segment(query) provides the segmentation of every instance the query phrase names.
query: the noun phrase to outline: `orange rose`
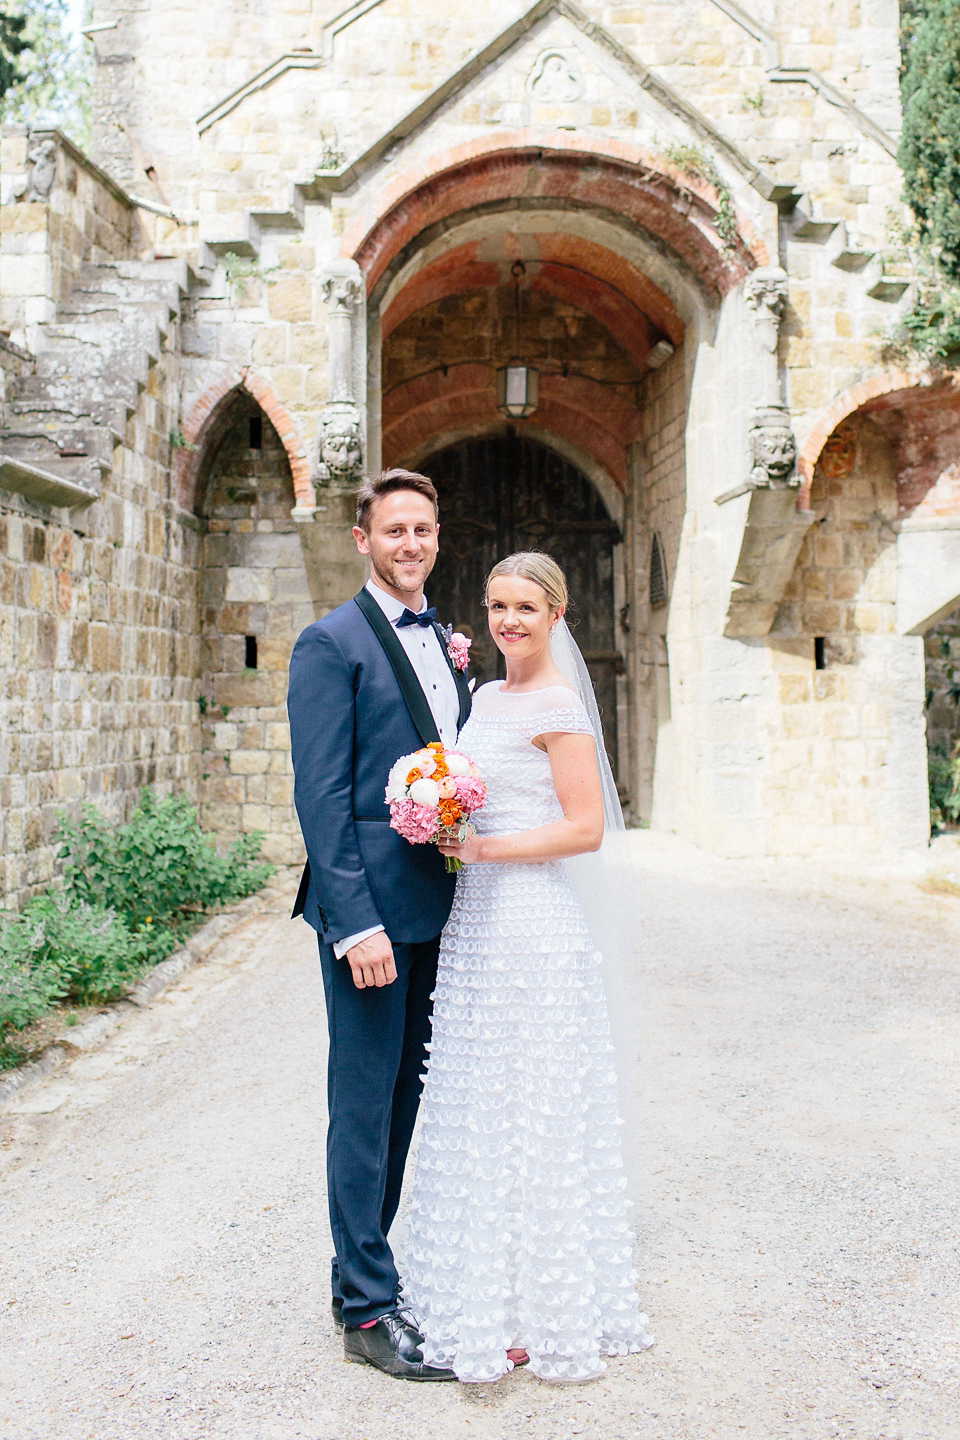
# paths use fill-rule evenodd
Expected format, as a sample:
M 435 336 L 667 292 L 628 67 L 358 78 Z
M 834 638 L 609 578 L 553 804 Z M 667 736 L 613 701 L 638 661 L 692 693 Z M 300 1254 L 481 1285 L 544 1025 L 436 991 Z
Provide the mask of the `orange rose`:
M 418 768 L 414 768 L 407 774 L 406 783 L 408 786 L 417 780 L 423 778 L 421 770 Z

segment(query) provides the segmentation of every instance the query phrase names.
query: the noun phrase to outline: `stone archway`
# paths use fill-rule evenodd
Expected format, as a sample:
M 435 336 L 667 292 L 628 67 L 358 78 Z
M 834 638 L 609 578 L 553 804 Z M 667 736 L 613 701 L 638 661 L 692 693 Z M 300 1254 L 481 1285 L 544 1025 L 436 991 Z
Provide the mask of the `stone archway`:
M 247 387 L 238 387 L 218 404 L 215 428 L 206 432 L 206 444 L 195 452 L 199 485 L 194 502 L 204 524 L 201 577 L 200 702 L 203 740 L 201 806 L 202 824 L 226 841 L 258 829 L 264 832 L 264 853 L 279 864 L 297 863 L 304 853 L 293 805 L 292 774 L 285 710 L 287 671 L 294 640 L 315 617 L 296 523 L 290 515 L 297 498 L 288 450 L 270 417 Z

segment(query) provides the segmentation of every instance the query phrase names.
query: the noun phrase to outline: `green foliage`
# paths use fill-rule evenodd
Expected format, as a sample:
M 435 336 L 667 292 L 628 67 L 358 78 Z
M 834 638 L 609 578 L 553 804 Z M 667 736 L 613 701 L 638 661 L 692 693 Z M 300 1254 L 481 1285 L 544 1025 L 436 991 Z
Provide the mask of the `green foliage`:
M 150 924 L 137 933 L 112 909 L 74 901 L 65 892 L 38 896 L 28 902 L 19 916 L 6 920 L 0 942 L 0 954 L 14 962 L 22 973 L 55 986 L 54 993 L 84 1005 L 120 996 L 144 969 L 169 955 L 177 943 L 171 931 Z
M 324 137 L 321 151 L 317 161 L 316 174 L 321 174 L 338 171 L 345 164 L 346 154 L 340 143 L 336 130 L 331 135 Z
M 184 797 L 159 798 L 148 788 L 127 825 L 113 826 L 92 806 L 85 806 L 78 821 L 62 820 L 58 836 L 64 863 L 64 890 L 32 898 L 18 915 L 0 915 L 0 1070 L 27 1058 L 10 1037 L 42 1017 L 53 1001 L 66 998 L 84 1005 L 121 996 L 144 970 L 165 958 L 208 908 L 232 903 L 262 888 L 274 868 L 257 859 L 263 835 L 256 833 L 240 838 L 222 855 L 201 831 L 196 810 Z
M 227 280 L 235 288 L 239 295 L 245 295 L 249 286 L 252 281 L 260 281 L 272 285 L 277 282 L 271 278 L 282 267 L 278 265 L 263 268 L 256 258 L 243 257 L 229 250 L 223 257 Z
M 729 190 L 724 183 L 713 158 L 698 146 L 677 143 L 666 147 L 664 151 L 665 158 L 681 173 L 691 177 L 703 179 L 713 187 L 718 197 L 718 209 L 714 221 L 714 225 L 725 247 L 729 249 L 736 247 L 738 238 L 735 211 Z
M 939 262 L 947 278 L 960 281 L 960 9 L 955 0 L 909 0 L 902 8 L 901 49 L 901 92 L 903 128 L 898 157 L 905 179 L 904 198 L 914 211 L 921 239 L 940 248 Z
M 960 742 L 950 756 L 934 755 L 929 757 L 928 763 L 931 821 L 932 828 L 941 828 L 947 823 L 960 823 Z
M 25 913 L 22 917 L 4 917 L 0 923 L 0 1034 L 10 1030 L 21 1030 L 40 1017 L 54 1000 L 62 997 L 64 993 L 56 966 L 44 962 L 35 952 L 34 939 L 35 927 Z
M 3 12 L 0 16 L 0 102 L 18 77 L 19 71 L 18 58 L 28 44 L 22 35 L 27 21 L 23 15 L 13 15 Z
M 883 334 L 880 345 L 880 356 L 887 364 L 904 364 L 919 358 L 934 367 L 953 366 L 960 360 L 960 284 L 943 269 L 941 248 L 924 237 L 918 225 L 905 226 L 891 215 L 888 221 L 888 233 L 891 243 L 885 258 L 908 266 L 914 289 L 914 300 L 910 311 L 896 319 Z
M 184 796 L 160 799 L 148 788 L 127 825 L 113 827 L 93 806 L 85 806 L 78 821 L 62 820 L 58 836 L 65 861 L 64 887 L 71 899 L 115 910 L 136 933 L 149 923 L 165 924 L 178 931 L 188 928 L 203 909 L 236 901 L 262 888 L 274 869 L 256 860 L 263 838 L 259 831 L 240 838 L 222 856 L 200 828 L 196 809 Z
M 90 135 L 93 57 L 93 46 L 85 39 L 74 46 L 65 25 L 69 12 L 68 0 L 9 0 L 6 9 L 8 22 L 22 19 L 24 23 L 21 34 L 24 44 L 3 101 L 3 119 L 5 123 L 55 124 L 83 148 L 89 145 Z M 85 7 L 88 14 L 92 11 L 92 4 Z

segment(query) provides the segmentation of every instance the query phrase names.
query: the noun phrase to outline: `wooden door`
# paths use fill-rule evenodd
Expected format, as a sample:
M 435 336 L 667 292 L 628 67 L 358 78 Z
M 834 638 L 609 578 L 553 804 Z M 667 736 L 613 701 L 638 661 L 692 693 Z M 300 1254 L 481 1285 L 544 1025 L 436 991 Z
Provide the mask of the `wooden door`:
M 541 550 L 553 556 L 567 576 L 571 602 L 567 617 L 590 671 L 602 717 L 606 746 L 616 773 L 617 737 L 616 676 L 624 665 L 616 649 L 613 582 L 613 548 L 621 536 L 593 485 L 576 466 L 540 443 L 509 432 L 460 442 L 433 455 L 420 467 L 436 483 L 440 499 L 440 554 L 426 590 L 442 624 L 450 622 L 473 638 L 471 672 L 480 684 L 503 675 L 503 661 L 489 635 L 482 599 L 485 577 L 496 561 L 518 550 Z

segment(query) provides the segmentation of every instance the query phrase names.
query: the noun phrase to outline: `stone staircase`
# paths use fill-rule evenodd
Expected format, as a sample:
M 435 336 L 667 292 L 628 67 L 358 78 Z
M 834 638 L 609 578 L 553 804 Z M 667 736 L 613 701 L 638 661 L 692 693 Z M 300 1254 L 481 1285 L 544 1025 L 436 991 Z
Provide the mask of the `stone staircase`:
M 110 472 L 114 447 L 120 443 L 153 367 L 157 364 L 172 321 L 176 319 L 191 280 L 185 260 L 134 261 L 97 258 L 84 264 L 66 302 L 60 306 L 55 319 L 40 326 L 33 372 L 9 379 L 0 438 L 0 483 L 39 502 L 72 508 L 89 505 L 99 497 L 103 475 Z

